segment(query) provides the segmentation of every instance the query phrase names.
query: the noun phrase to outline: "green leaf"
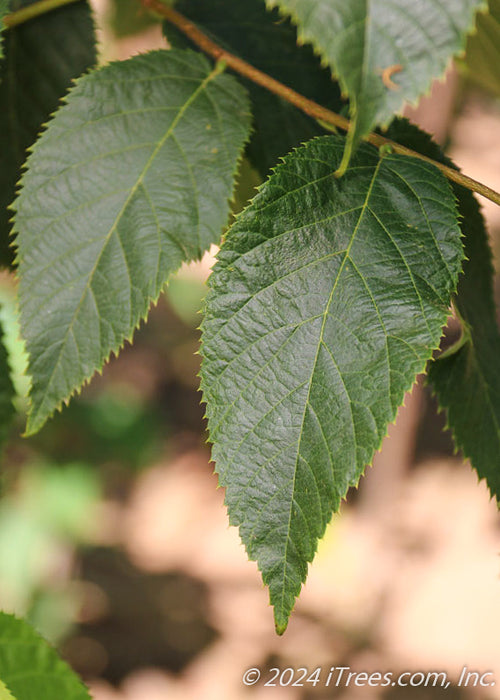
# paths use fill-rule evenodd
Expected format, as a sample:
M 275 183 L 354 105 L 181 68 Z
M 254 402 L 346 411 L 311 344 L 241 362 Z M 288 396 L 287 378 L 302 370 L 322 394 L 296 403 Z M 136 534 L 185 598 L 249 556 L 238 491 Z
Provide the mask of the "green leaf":
M 19 294 L 22 332 L 30 358 L 29 371 L 32 378 L 31 405 L 26 433 L 32 434 L 125 342 L 147 313 L 151 302 L 157 299 L 169 275 L 185 261 L 199 258 L 218 239 L 227 220 L 237 161 L 249 133 L 250 117 L 245 93 L 233 77 L 221 74 L 202 55 L 188 51 L 158 51 L 106 66 L 80 79 L 30 155 L 21 193 L 15 204 L 20 285 Z
M 401 109 L 404 101 L 414 101 L 428 90 L 432 79 L 442 75 L 452 56 L 462 51 L 465 46 L 466 34 L 473 28 L 475 11 L 486 8 L 486 0 L 370 0 L 270 0 L 266 0 L 270 7 L 279 7 L 283 12 L 291 15 L 298 26 L 300 40 L 311 43 L 337 76 L 343 89 L 349 95 L 352 123 L 343 164 L 347 163 L 352 148 L 376 125 L 387 125 L 394 113 Z
M 330 70 L 323 68 L 310 46 L 298 47 L 295 27 L 287 20 L 282 20 L 276 10 L 267 12 L 264 0 L 211 0 L 210 4 L 195 0 L 180 0 L 175 7 L 197 24 L 218 43 L 264 72 L 309 98 L 335 111 L 339 111 L 342 107 L 338 85 L 332 81 Z M 248 155 L 253 164 L 264 177 L 277 162 L 279 158 L 301 143 L 326 132 L 319 124 L 289 103 L 249 81 L 243 81 L 251 96 L 255 130 L 248 147 Z M 166 34 L 171 39 L 174 31 L 167 21 L 165 25 Z
M 498 330 L 494 297 L 492 256 L 484 221 L 478 204 L 473 194 L 465 188 L 454 183 L 453 188 L 457 200 L 460 217 L 460 225 L 464 238 L 465 260 L 454 303 L 463 327 L 463 336 L 457 343 L 429 366 L 428 380 L 437 396 L 440 406 L 445 409 L 456 446 L 470 459 L 480 478 L 485 478 L 492 495 L 500 500 L 500 369 L 498 361 L 500 354 L 500 335 Z M 457 167 L 442 152 L 438 145 L 431 141 L 431 137 L 401 118 L 391 125 L 387 136 L 398 142 L 450 167 Z
M 11 376 L 11 371 L 9 363 L 8 354 L 4 342 L 4 330 L 0 322 L 0 448 L 6 440 L 9 427 L 14 414 L 13 397 L 14 399 L 14 389 Z
M 21 167 L 25 160 L 27 148 L 34 143 L 42 126 L 56 109 L 74 79 L 96 62 L 96 55 L 93 23 L 87 2 L 82 1 L 55 10 L 11 29 L 5 35 L 5 58 L 0 65 L 0 150 L 2 156 L 2 164 L 0 170 L 0 265 L 11 265 L 14 255 L 9 243 L 12 213 L 7 209 L 14 199 L 16 184 L 20 177 Z M 36 0 L 13 0 L 12 9 L 17 10 L 32 3 Z
M 17 700 L 90 700 L 90 696 L 86 688 L 69 666 L 59 658 L 55 650 L 24 621 L 0 612 L 0 679 L 11 694 L 3 697 L 8 698 L 13 697 Z M 2 692 L 0 687 L 0 698 Z
M 477 31 L 468 37 L 465 59 L 461 63 L 466 69 L 470 78 L 484 88 L 500 97 L 500 0 L 488 0 L 489 11 L 478 14 L 476 22 Z
M 471 462 L 481 479 L 485 478 L 492 496 L 500 500 L 500 342 L 493 297 L 493 269 L 487 235 L 479 206 L 471 194 L 464 191 L 459 200 L 459 210 L 462 217 L 462 229 L 465 235 L 465 251 L 467 259 L 464 265 L 464 275 L 460 278 L 455 305 L 462 320 L 464 337 L 456 352 L 447 353 L 431 364 L 428 375 L 441 407 L 445 408 L 455 444 Z
M 376 148 L 363 144 L 342 179 L 333 176 L 342 156 L 344 140 L 336 136 L 317 138 L 287 157 L 229 231 L 209 282 L 202 346 L 202 384 L 214 457 L 226 497 L 231 523 L 238 526 L 250 558 L 256 559 L 270 592 L 278 632 L 283 632 L 320 537 L 350 486 L 355 485 L 379 446 L 404 397 L 439 341 L 463 256 L 454 200 L 446 180 L 431 164 L 395 154 L 380 159 Z
M 2 681 L 0 679 L 0 700 L 16 700 L 9 691 Z

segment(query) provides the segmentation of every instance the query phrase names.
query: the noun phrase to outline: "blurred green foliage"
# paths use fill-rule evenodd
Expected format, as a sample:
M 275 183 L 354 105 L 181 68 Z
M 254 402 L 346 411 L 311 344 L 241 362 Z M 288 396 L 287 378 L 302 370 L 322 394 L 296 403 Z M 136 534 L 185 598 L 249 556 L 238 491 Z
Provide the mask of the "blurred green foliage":
M 489 12 L 479 13 L 476 20 L 476 32 L 468 36 L 465 57 L 458 59 L 459 64 L 471 80 L 496 96 L 500 97 L 500 0 L 488 0 Z
M 161 454 L 162 438 L 166 432 L 157 406 L 148 404 L 128 384 L 109 384 L 94 395 L 87 395 L 74 401 L 52 420 L 39 435 L 29 441 L 41 454 L 48 454 L 59 461 L 82 460 L 97 468 L 110 463 L 122 465 L 126 469 L 137 469 L 146 466 Z
M 0 602 L 2 608 L 26 617 L 50 639 L 56 640 L 66 632 L 78 601 L 67 585 L 67 574 L 63 563 L 71 562 L 72 546 L 87 541 L 93 532 L 95 520 L 93 515 L 101 490 L 97 473 L 84 464 L 70 464 L 62 467 L 46 463 L 32 463 L 23 467 L 0 502 Z
M 154 25 L 159 24 L 159 20 L 139 5 L 136 0 L 111 0 L 110 5 L 110 10 L 108 19 L 110 27 L 116 37 L 119 38 L 137 34 Z
M 26 408 L 26 399 L 30 385 L 29 377 L 25 373 L 27 366 L 27 357 L 23 343 L 20 338 L 19 324 L 16 304 L 15 287 L 12 278 L 5 272 L 0 278 L 0 320 L 4 334 L 4 343 L 8 353 L 11 370 L 11 376 L 16 394 L 15 403 L 17 410 L 23 412 Z
M 137 333 L 134 347 L 128 346 L 117 360 L 61 413 L 57 414 L 37 436 L 26 440 L 13 434 L 2 468 L 0 510 L 0 608 L 24 616 L 52 642 L 59 643 L 66 637 L 77 619 L 82 602 L 82 590 L 74 583 L 77 578 L 78 547 L 92 546 L 95 527 L 100 525 L 95 508 L 102 498 L 122 499 L 126 497 L 135 474 L 164 456 L 170 442 L 192 412 L 199 408 L 199 396 L 193 382 L 193 365 L 198 336 L 198 314 L 206 286 L 198 273 L 178 278 L 152 315 L 151 322 Z M 0 279 L 0 321 L 4 326 L 19 411 L 16 433 L 22 432 L 29 382 L 25 375 L 26 355 L 19 337 L 14 283 L 6 276 Z M 197 414 L 186 429 L 202 425 Z
M 166 293 L 169 302 L 172 308 L 182 321 L 191 326 L 197 326 L 201 321 L 200 308 L 201 310 L 202 300 L 206 292 L 206 285 L 202 280 L 195 277 L 188 277 L 181 275 L 177 275 L 172 278 L 168 285 Z
M 78 548 L 91 546 L 99 521 L 96 508 L 103 498 L 126 499 L 136 474 L 163 457 L 182 435 L 204 442 L 202 415 L 197 377 L 200 312 L 206 291 L 205 278 L 209 268 L 206 264 L 204 269 L 193 267 L 183 270 L 171 280 L 162 299 L 144 327 L 137 332 L 133 347 L 127 346 L 118 358 L 36 436 L 27 440 L 17 436 L 23 430 L 30 386 L 25 348 L 20 338 L 15 283 L 8 273 L 0 277 L 0 322 L 4 329 L 18 413 L 0 476 L 0 608 L 25 617 L 47 638 L 58 645 L 67 637 L 78 618 L 83 593 L 78 584 Z M 114 0 L 114 8 L 120 5 L 120 23 L 113 22 L 113 30 L 119 36 L 135 33 L 152 24 L 153 20 L 137 14 L 137 4 L 128 0 Z M 244 159 L 240 167 L 240 176 L 233 203 L 233 218 L 255 193 L 261 178 Z

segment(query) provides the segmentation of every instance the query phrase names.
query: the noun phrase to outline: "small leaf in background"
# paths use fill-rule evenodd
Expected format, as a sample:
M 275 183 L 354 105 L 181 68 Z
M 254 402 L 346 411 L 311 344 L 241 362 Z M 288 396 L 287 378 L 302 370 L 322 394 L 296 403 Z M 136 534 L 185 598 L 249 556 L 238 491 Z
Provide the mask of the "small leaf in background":
M 195 0 L 179 0 L 175 7 L 228 50 L 305 96 L 335 111 L 339 111 L 342 107 L 338 84 L 333 81 L 329 70 L 321 66 L 320 61 L 309 46 L 298 47 L 296 30 L 289 20 L 283 20 L 276 10 L 266 11 L 265 0 L 212 0 L 209 4 Z M 266 176 L 271 168 L 275 166 L 279 158 L 303 142 L 326 131 L 317 122 L 287 102 L 249 81 L 243 81 L 251 96 L 255 130 L 247 149 L 248 157 L 262 176 Z M 175 29 L 166 21 L 164 30 L 171 39 Z
M 26 151 L 35 141 L 42 126 L 56 109 L 74 79 L 96 62 L 96 54 L 94 30 L 90 9 L 86 0 L 53 10 L 7 31 L 4 38 L 5 58 L 0 64 L 0 104 L 10 106 L 0 110 L 0 149 L 1 157 L 0 180 L 0 265 L 11 265 L 14 255 L 10 242 L 12 212 L 8 208 L 15 196 L 15 188 L 21 174 L 21 167 L 26 158 Z M 12 0 L 12 10 L 17 10 L 32 4 L 36 0 Z
M 52 646 L 47 642 L 27 623 L 10 615 L 0 612 L 0 679 L 16 700 L 91 700 L 88 691 L 75 673 L 61 660 Z M 3 696 L 9 699 L 9 694 Z
M 344 138 L 331 136 L 315 139 L 286 157 L 228 233 L 209 281 L 202 341 L 202 387 L 216 466 L 226 497 L 231 524 L 238 525 L 250 559 L 256 559 L 270 592 L 278 632 L 283 632 L 320 537 L 350 486 L 355 485 L 377 450 L 405 395 L 438 344 L 461 266 L 463 252 L 452 190 L 436 168 L 419 160 L 397 155 L 380 156 L 374 147 L 361 145 L 343 179 L 333 176 L 343 153 Z
M 311 43 L 339 80 L 343 90 L 349 98 L 352 123 L 343 164 L 347 163 L 352 148 L 376 125 L 387 125 L 394 113 L 400 110 L 405 101 L 414 102 L 429 89 L 432 80 L 443 74 L 451 58 L 465 48 L 466 34 L 473 29 L 475 12 L 486 7 L 486 0 L 392 0 L 349 0 L 266 0 L 269 7 L 277 7 L 297 24 L 300 40 Z
M 468 37 L 465 57 L 460 61 L 460 65 L 465 68 L 467 74 L 473 81 L 494 94 L 500 97 L 500 0 L 488 0 L 488 11 L 478 14 L 476 22 L 477 31 Z
M 237 163 L 249 133 L 251 119 L 246 94 L 233 77 L 214 70 L 203 55 L 189 51 L 156 51 L 103 67 L 79 80 L 33 150 L 15 207 L 20 286 L 21 329 L 30 358 L 29 373 L 32 377 L 31 404 L 26 434 L 35 433 L 53 412 L 101 368 L 112 352 L 116 353 L 147 314 L 151 302 L 157 299 L 169 275 L 185 261 L 199 259 L 212 243 L 218 242 L 229 215 L 229 200 L 232 194 Z
M 78 604 L 74 591 L 58 586 L 55 592 L 52 587 L 55 572 L 62 557 L 68 557 L 76 544 L 89 542 L 95 534 L 96 506 L 101 491 L 98 472 L 88 464 L 69 463 L 63 466 L 39 461 L 23 465 L 23 469 L 16 481 L 14 489 L 7 490 L 0 502 L 0 559 L 2 608 L 24 614 L 52 641 L 60 639 L 68 630 Z M 45 614 L 46 606 L 54 594 L 58 600 L 58 605 L 48 618 Z

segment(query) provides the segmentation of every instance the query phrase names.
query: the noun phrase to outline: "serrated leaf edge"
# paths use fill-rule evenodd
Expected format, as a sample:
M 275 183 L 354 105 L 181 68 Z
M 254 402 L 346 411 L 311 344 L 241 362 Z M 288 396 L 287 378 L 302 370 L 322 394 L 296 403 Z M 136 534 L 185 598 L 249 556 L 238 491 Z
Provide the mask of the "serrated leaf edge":
M 343 77 L 338 72 L 336 66 L 332 65 L 322 49 L 312 35 L 302 28 L 301 21 L 295 12 L 284 7 L 279 0 L 265 0 L 266 6 L 269 10 L 277 9 L 281 16 L 290 19 L 297 29 L 297 45 L 309 44 L 321 63 L 322 67 L 330 69 L 333 79 L 339 82 L 343 95 L 349 98 L 349 112 L 353 126 L 350 132 L 354 131 L 357 118 L 358 105 L 355 95 L 350 95 Z M 430 78 L 426 88 L 421 91 L 418 97 L 412 99 L 402 98 L 400 107 L 407 104 L 414 109 L 422 98 L 430 96 L 433 83 L 436 79 L 443 83 L 447 73 L 455 58 L 464 55 L 468 36 L 477 32 L 476 25 L 476 15 L 481 12 L 488 12 L 488 0 L 482 0 L 482 4 L 477 7 L 474 11 L 471 25 L 468 31 L 464 32 L 461 38 L 461 46 L 448 60 L 442 72 Z M 372 124 L 372 128 L 379 126 L 383 129 L 387 128 L 395 115 L 392 115 L 385 120 Z M 346 144 L 346 150 L 350 144 L 349 139 Z
M 394 416 L 387 424 L 386 433 L 380 437 L 378 447 L 374 449 L 372 458 L 359 475 L 351 482 L 345 495 L 341 497 L 338 510 L 333 512 L 332 517 L 340 512 L 342 504 L 346 502 L 348 493 L 351 488 L 358 489 L 360 481 L 368 468 L 372 467 L 375 454 L 380 453 L 384 439 L 387 437 L 389 429 L 396 422 L 399 408 L 404 405 L 404 396 L 409 392 L 413 391 L 418 376 L 424 373 L 432 354 L 439 348 L 441 340 L 444 336 L 444 330 L 448 316 L 448 311 L 444 311 L 443 316 L 441 336 L 435 346 L 429 348 L 428 355 L 422 362 L 421 368 L 415 373 L 415 377 L 411 385 L 406 389 L 401 403 L 394 410 Z M 255 195 L 250 199 L 245 207 L 235 217 L 234 225 L 244 213 L 252 204 L 269 179 L 280 169 L 282 165 L 286 165 L 286 157 L 313 141 L 325 138 L 324 136 L 316 136 L 291 150 L 288 154 L 280 157 L 280 161 L 272 168 L 269 177 L 257 186 Z M 228 504 L 225 497 L 224 502 L 228 516 L 229 524 L 238 528 L 238 534 L 249 559 L 256 562 L 264 584 L 268 583 L 264 573 L 256 558 L 251 556 L 239 532 L 239 524 L 234 522 L 229 511 Z M 281 636 L 285 632 L 299 595 L 297 593 L 294 605 L 286 621 L 278 622 L 275 604 L 274 609 L 275 626 L 277 634 Z M 455 203 L 457 222 L 461 219 L 458 210 L 458 199 L 454 189 L 446 179 L 442 176 L 448 187 Z M 201 403 L 208 405 L 204 397 L 205 391 L 204 387 L 203 362 L 197 376 L 201 377 L 199 389 L 202 393 Z M 459 278 L 463 272 L 463 268 L 455 277 L 453 285 L 450 289 L 450 303 L 457 290 Z M 308 560 L 308 565 L 312 563 L 320 541 L 326 530 L 328 523 L 323 528 L 321 535 L 317 538 L 312 555 Z M 206 411 L 203 417 L 207 422 L 207 430 L 208 436 L 205 443 L 213 445 L 210 430 L 210 423 Z M 203 318 L 198 330 L 203 331 L 206 315 L 206 296 L 202 305 Z M 215 459 L 211 458 L 214 465 L 214 472 L 218 477 L 218 487 L 226 488 L 220 481 L 220 476 Z M 204 360 L 202 336 L 199 353 Z M 216 262 L 211 271 L 218 265 L 218 253 L 216 254 Z M 465 237 L 460 228 L 460 241 Z M 466 256 L 462 255 L 462 266 Z M 229 228 L 224 237 L 230 232 Z M 384 156 L 380 156 L 380 162 Z
M 135 333 L 146 320 L 152 307 L 156 306 L 170 278 L 181 267 L 181 262 L 176 270 L 172 271 L 158 294 L 152 298 L 146 312 L 141 316 L 130 334 L 116 348 L 112 348 L 100 367 L 95 370 L 85 378 L 79 386 L 74 388 L 70 395 L 60 401 L 43 421 L 33 421 L 32 416 L 32 405 L 31 388 L 28 396 L 27 425 L 22 437 L 29 437 L 37 433 L 54 414 L 62 411 L 63 407 L 68 405 L 72 398 L 81 394 L 91 381 L 95 375 L 102 376 L 102 372 L 109 361 L 117 356 L 127 343 L 132 344 Z M 61 99 L 61 103 L 42 127 L 37 141 L 26 150 L 30 155 L 36 151 L 39 140 L 61 108 L 67 104 L 73 89 L 88 76 L 101 70 L 102 66 L 97 66 L 89 69 L 79 77 L 73 80 L 73 84 L 66 94 Z M 15 200 L 8 208 L 15 213 L 11 219 L 13 223 L 10 246 L 16 251 L 14 263 L 17 267 L 20 262 L 20 258 L 16 235 L 18 232 L 15 221 L 16 203 L 23 185 L 24 176 L 29 171 L 29 156 L 21 167 L 23 171 L 16 187 L 17 192 Z M 226 203 L 230 204 L 234 199 L 236 179 L 244 153 L 244 149 L 252 134 L 252 128 L 250 128 L 241 149 L 232 174 L 233 180 L 233 190 Z M 189 99 L 186 104 L 191 103 L 200 90 L 226 69 L 219 61 L 214 67 Z M 139 55 L 144 56 L 171 50 L 167 49 L 159 49 L 145 52 Z M 18 296 L 16 302 L 16 309 L 20 318 L 23 309 Z M 238 82 L 246 97 L 248 114 L 250 107 L 246 89 Z M 223 230 L 227 227 L 231 212 L 229 208 Z M 206 59 L 205 55 L 200 52 L 189 49 L 183 50 L 200 55 Z M 166 133 L 169 134 L 180 117 L 177 117 Z M 123 62 L 119 60 L 108 63 L 103 67 Z M 154 157 L 159 149 L 154 148 Z M 152 161 L 153 155 L 147 162 Z M 160 143 L 164 142 L 165 136 Z M 184 112 L 184 107 L 180 114 Z
M 81 689 L 85 691 L 90 700 L 90 692 L 88 687 L 76 672 L 70 667 L 68 663 L 61 658 L 55 646 L 42 635 L 29 623 L 25 619 L 20 617 L 15 614 L 0 611 L 0 642 L 2 639 L 2 620 L 6 618 L 21 624 L 24 633 L 29 632 L 32 636 L 32 643 L 40 643 L 46 645 L 54 655 L 57 664 L 57 668 L 61 670 L 65 678 L 71 678 L 74 683 L 79 685 Z M 19 700 L 11 688 L 2 677 L 2 681 L 7 689 L 15 700 Z M 24 643 L 19 641 L 16 643 Z M 27 644 L 31 642 L 23 642 Z

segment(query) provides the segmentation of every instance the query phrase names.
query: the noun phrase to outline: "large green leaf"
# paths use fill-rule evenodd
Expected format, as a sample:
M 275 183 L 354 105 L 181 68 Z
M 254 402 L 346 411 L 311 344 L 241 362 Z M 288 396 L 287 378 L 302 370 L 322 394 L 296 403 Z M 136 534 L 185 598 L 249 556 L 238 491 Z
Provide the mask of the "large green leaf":
M 3 689 L 0 683 L 0 698 L 9 698 L 13 697 L 17 700 L 91 700 L 87 690 L 76 674 L 58 656 L 55 650 L 25 622 L 10 615 L 0 612 L 0 680 L 10 693 L 2 695 Z
M 284 12 L 291 15 L 298 26 L 300 39 L 311 43 L 336 74 L 344 90 L 349 96 L 353 123 L 346 152 L 346 162 L 352 147 L 377 124 L 386 125 L 394 113 L 401 108 L 405 100 L 414 101 L 427 91 L 432 79 L 442 75 L 452 56 L 462 51 L 465 46 L 466 35 L 473 27 L 475 11 L 486 8 L 486 0 L 365 0 L 267 0 L 269 7 L 278 7 Z
M 231 523 L 240 526 L 240 534 L 250 557 L 258 562 L 274 606 L 277 631 L 283 631 L 323 530 L 350 486 L 356 484 L 378 448 L 399 405 L 439 341 L 463 255 L 453 196 L 445 179 L 431 164 L 394 154 L 380 159 L 377 149 L 362 144 L 345 175 L 340 180 L 333 175 L 342 155 L 345 140 L 332 136 L 315 139 L 286 158 L 229 231 L 209 282 L 202 346 L 202 382 L 214 458 L 226 496 Z
M 476 24 L 477 32 L 468 37 L 465 60 L 461 62 L 466 68 L 470 77 L 477 83 L 500 97 L 500 0 L 488 0 L 489 11 L 478 14 Z
M 31 405 L 26 433 L 35 432 L 53 412 L 99 368 L 128 339 L 162 289 L 168 277 L 184 261 L 199 258 L 212 243 L 218 241 L 227 220 L 237 161 L 249 133 L 250 117 L 246 95 L 234 78 L 212 68 L 203 55 L 188 51 L 158 51 L 107 66 L 82 78 L 70 93 L 66 104 L 56 115 L 30 155 L 21 193 L 15 204 L 20 285 L 19 292 L 22 331 L 30 358 L 29 371 L 32 378 Z
M 266 12 L 265 0 L 213 0 L 209 3 L 201 3 L 197 0 L 181 0 L 176 3 L 176 8 L 196 23 L 219 43 L 251 64 L 304 95 L 335 111 L 341 110 L 342 105 L 338 85 L 332 81 L 330 70 L 323 68 L 310 46 L 298 47 L 295 27 L 287 20 L 281 20 L 277 11 Z M 303 142 L 325 132 L 318 123 L 287 102 L 249 81 L 244 82 L 251 96 L 255 130 L 248 147 L 248 156 L 263 177 L 277 163 L 278 159 Z M 166 22 L 165 28 L 168 37 L 172 37 L 173 28 Z
M 2 155 L 0 171 L 0 265 L 12 264 L 13 252 L 9 245 L 11 211 L 7 208 L 14 200 L 16 184 L 20 176 L 21 167 L 26 157 L 26 149 L 34 143 L 42 125 L 56 109 L 74 79 L 95 63 L 96 57 L 93 23 L 87 2 L 82 1 L 55 10 L 11 29 L 5 35 L 5 58 L 0 64 L 0 151 Z M 13 11 L 31 4 L 36 0 L 13 0 L 12 6 Z

